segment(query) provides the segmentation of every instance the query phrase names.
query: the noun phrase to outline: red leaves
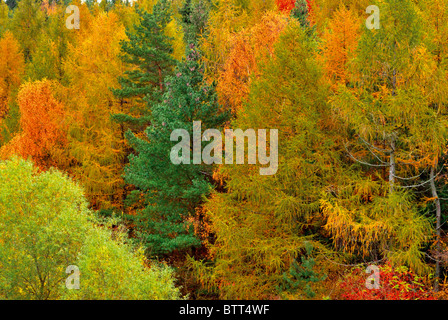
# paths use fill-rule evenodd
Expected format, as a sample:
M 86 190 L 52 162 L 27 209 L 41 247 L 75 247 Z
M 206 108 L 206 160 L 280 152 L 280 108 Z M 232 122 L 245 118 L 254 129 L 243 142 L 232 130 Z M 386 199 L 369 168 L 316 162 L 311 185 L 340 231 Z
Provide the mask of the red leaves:
M 276 2 L 277 6 L 280 11 L 285 11 L 289 13 L 295 6 L 295 4 L 296 0 L 276 0 Z
M 276 2 L 278 10 L 283 12 L 290 13 L 293 8 L 294 10 L 296 3 L 297 0 L 276 0 Z M 315 0 L 306 0 L 306 1 L 308 12 L 310 15 L 313 11 L 313 7 L 315 5 L 311 3 Z
M 424 278 L 418 276 L 405 267 L 393 267 L 389 264 L 379 266 L 380 272 L 380 289 L 367 289 L 365 284 L 369 274 L 365 273 L 364 269 L 360 267 L 354 268 L 344 279 L 338 286 L 342 292 L 340 298 L 344 300 L 435 300 L 435 297 L 426 283 Z

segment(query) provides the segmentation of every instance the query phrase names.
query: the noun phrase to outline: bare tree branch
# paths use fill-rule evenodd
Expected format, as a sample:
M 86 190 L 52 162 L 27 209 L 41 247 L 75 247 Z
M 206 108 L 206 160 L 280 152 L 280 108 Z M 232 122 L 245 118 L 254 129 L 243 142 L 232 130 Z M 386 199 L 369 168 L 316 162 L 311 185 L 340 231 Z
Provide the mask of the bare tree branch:
M 346 144 L 344 144 L 344 146 L 347 152 L 352 159 L 359 163 L 370 166 L 375 167 L 387 167 L 390 165 L 388 164 L 379 164 L 381 165 L 372 164 L 365 162 L 362 161 L 354 157 L 348 150 Z

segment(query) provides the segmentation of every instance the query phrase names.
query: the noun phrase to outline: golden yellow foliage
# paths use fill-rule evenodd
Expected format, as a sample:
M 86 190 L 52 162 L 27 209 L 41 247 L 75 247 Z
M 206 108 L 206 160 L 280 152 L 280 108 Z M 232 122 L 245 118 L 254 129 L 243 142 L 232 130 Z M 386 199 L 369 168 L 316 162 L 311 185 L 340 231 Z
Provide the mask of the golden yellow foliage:
M 8 111 L 8 105 L 10 101 L 12 91 L 20 85 L 22 75 L 24 71 L 24 59 L 18 44 L 11 32 L 6 31 L 0 41 L 0 114 L 0 118 L 4 118 Z

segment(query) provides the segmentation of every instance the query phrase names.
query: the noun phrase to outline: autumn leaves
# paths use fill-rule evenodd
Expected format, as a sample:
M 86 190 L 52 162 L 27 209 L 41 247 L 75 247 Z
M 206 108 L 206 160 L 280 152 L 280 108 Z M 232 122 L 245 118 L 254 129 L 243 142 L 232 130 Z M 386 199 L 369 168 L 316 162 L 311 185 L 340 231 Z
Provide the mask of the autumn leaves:
M 11 141 L 0 149 L 0 153 L 2 157 L 7 157 L 15 154 L 20 156 L 25 159 L 31 157 L 37 166 L 43 169 L 47 169 L 53 166 L 60 166 L 59 160 L 63 154 L 67 144 L 65 113 L 64 107 L 53 96 L 50 82 L 46 80 L 30 83 L 23 86 L 19 92 L 18 97 L 18 102 L 21 114 L 20 125 L 22 130 L 20 134 L 16 135 Z
M 196 262 L 191 256 L 188 263 L 199 275 L 197 280 L 222 298 L 250 298 L 304 297 L 299 291 L 290 290 L 291 268 L 306 257 L 313 261 L 314 272 L 336 276 L 340 270 L 326 262 L 330 259 L 341 263 L 388 259 L 393 265 L 407 265 L 420 274 L 428 274 L 433 266 L 426 258 L 430 249 L 440 250 L 440 231 L 443 222 L 441 197 L 447 193 L 443 179 L 436 174 L 444 170 L 448 132 L 446 122 L 448 58 L 447 11 L 445 2 L 384 0 L 376 3 L 381 10 L 380 28 L 375 28 L 376 18 L 367 19 L 369 1 L 304 0 L 290 1 L 217 1 L 213 8 L 204 2 L 141 1 L 148 11 L 120 4 L 109 7 L 80 5 L 82 29 L 70 31 L 54 21 L 64 21 L 64 11 L 47 8 L 34 15 L 29 0 L 22 0 L 16 12 L 15 32 L 3 32 L 0 47 L 7 63 L 0 62 L 0 115 L 5 129 L 1 156 L 19 155 L 32 158 L 42 171 L 53 165 L 80 180 L 93 207 L 123 213 L 149 254 L 170 257 L 199 249 Z M 253 151 L 247 154 L 249 164 L 244 163 L 243 140 L 255 141 L 257 129 L 260 144 L 268 145 L 265 129 L 278 129 L 278 158 L 270 159 L 276 174 L 260 176 Z M 20 17 L 26 16 L 33 26 L 41 26 L 43 13 L 49 22 L 37 42 L 28 39 Z M 235 153 L 242 165 L 222 159 L 223 153 L 233 151 L 233 143 L 222 147 L 222 132 L 231 132 L 238 137 Z M 193 130 L 191 124 L 200 122 L 202 129 Z M 324 286 L 319 279 L 313 286 Z M 315 288 L 318 295 L 326 290 Z M 373 28 L 366 28 L 366 18 Z

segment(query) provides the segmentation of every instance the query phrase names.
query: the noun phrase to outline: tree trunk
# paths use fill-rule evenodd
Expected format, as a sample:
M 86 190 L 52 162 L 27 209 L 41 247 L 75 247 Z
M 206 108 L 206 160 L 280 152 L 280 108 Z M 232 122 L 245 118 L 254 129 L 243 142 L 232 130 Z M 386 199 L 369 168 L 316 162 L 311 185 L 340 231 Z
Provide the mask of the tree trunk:
M 162 93 L 163 90 L 163 82 L 162 71 L 161 67 L 158 67 L 159 79 L 159 86 Z
M 440 231 L 441 211 L 440 200 L 438 197 L 437 191 L 435 185 L 435 175 L 436 161 L 433 166 L 431 168 L 430 177 L 430 181 L 432 196 L 434 198 L 436 209 L 436 238 L 437 236 L 436 248 L 437 252 L 440 252 Z M 439 290 L 440 265 L 439 258 L 440 257 L 435 257 L 437 258 L 436 263 L 435 278 L 434 289 L 437 293 Z
M 395 158 L 395 136 L 394 133 L 391 137 L 390 146 L 391 146 L 390 159 L 389 176 L 390 192 L 393 192 L 394 188 L 395 178 L 396 167 Z

